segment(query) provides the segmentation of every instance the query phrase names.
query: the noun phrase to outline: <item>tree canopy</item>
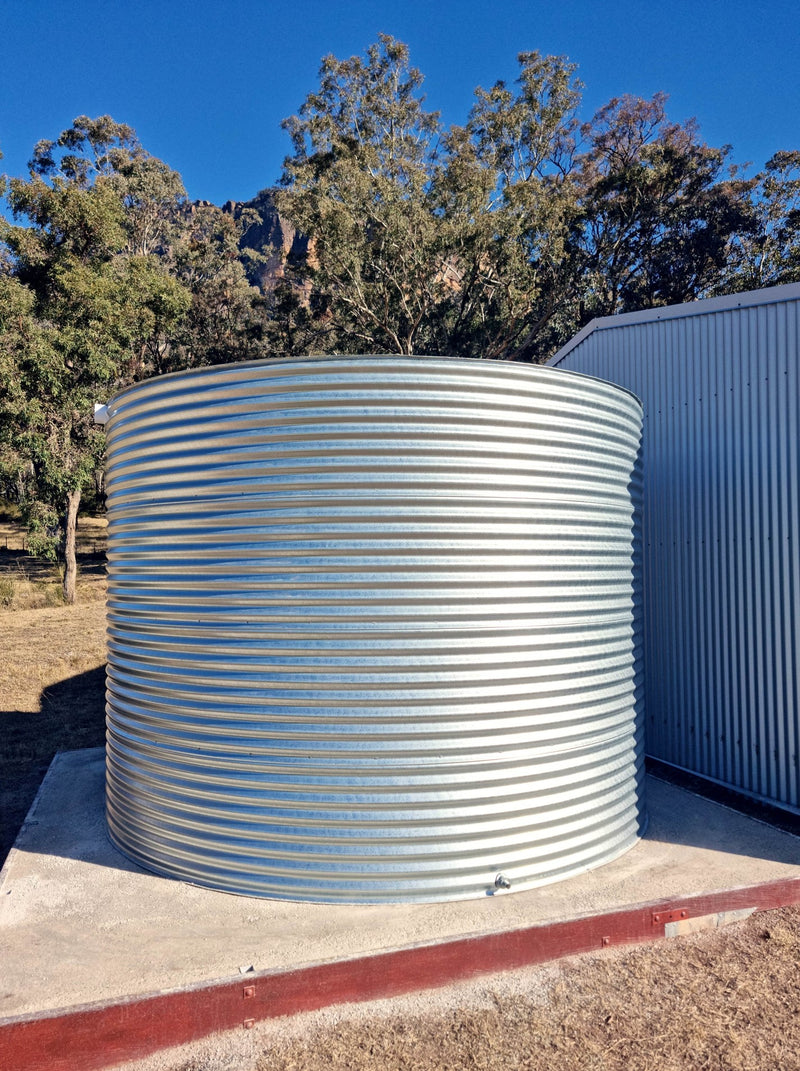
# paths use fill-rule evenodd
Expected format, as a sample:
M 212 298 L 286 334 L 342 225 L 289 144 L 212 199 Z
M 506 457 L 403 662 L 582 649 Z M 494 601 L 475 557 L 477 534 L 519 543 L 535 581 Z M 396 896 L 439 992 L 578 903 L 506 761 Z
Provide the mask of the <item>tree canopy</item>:
M 426 111 L 418 92 L 423 76 L 409 65 L 407 47 L 384 36 L 366 55 L 340 61 L 331 56 L 322 61 L 319 91 L 309 95 L 299 113 L 284 122 L 295 152 L 286 162 L 285 188 L 277 204 L 314 241 L 306 264 L 315 289 L 323 296 L 317 319 L 326 325 L 324 333 L 339 350 L 350 352 L 374 348 L 408 354 L 418 350 L 432 312 L 447 290 L 447 268 L 437 215 L 438 115 Z
M 384 34 L 363 56 L 323 59 L 319 87 L 283 125 L 293 141 L 276 199 L 282 212 L 312 238 L 300 272 L 312 291 L 300 337 L 307 348 L 318 352 L 353 351 L 427 352 L 542 362 L 592 316 L 686 301 L 710 294 L 798 278 L 798 153 L 778 152 L 762 173 L 748 180 L 730 160 L 731 148 L 705 145 L 694 120 L 678 123 L 668 118 L 664 93 L 647 100 L 626 96 L 613 99 L 586 122 L 579 121 L 582 88 L 575 66 L 564 57 L 521 52 L 517 81 L 477 89 L 466 124 L 446 129 L 437 113 L 426 109 L 421 72 L 411 66 L 407 47 Z
M 155 374 L 230 360 L 344 352 L 425 353 L 542 362 L 592 317 L 800 280 L 800 150 L 780 149 L 754 176 L 732 163 L 730 147 L 705 145 L 695 120 L 677 122 L 667 115 L 667 97 L 615 97 L 587 121 L 581 118 L 582 87 L 567 57 L 521 52 L 516 80 L 477 88 L 463 124 L 447 127 L 425 101 L 422 73 L 412 66 L 407 45 L 383 34 L 360 56 L 322 59 L 318 85 L 283 124 L 291 142 L 279 188 L 227 209 L 189 200 L 178 172 L 146 151 L 130 127 L 107 116 L 80 116 L 56 138 L 35 145 L 25 178 L 0 176 L 0 190 L 14 222 L 0 219 L 0 478 L 29 521 L 34 550 L 64 556 L 66 597 L 74 593 L 74 522 L 82 494 L 95 482 L 102 463 L 103 437 L 92 421 L 92 405 L 130 382 Z M 252 234 L 262 234 L 262 248 L 247 249 Z M 280 215 L 267 221 L 273 200 Z

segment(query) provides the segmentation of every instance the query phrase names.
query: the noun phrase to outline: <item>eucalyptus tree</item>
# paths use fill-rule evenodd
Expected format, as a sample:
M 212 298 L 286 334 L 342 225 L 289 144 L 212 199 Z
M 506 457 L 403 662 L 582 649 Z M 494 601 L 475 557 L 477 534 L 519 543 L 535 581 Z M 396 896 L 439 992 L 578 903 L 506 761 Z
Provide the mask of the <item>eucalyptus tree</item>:
M 459 286 L 453 302 L 455 314 L 448 326 L 452 346 L 469 355 L 518 360 L 541 360 L 545 355 L 542 342 L 552 321 L 575 289 L 575 263 L 570 253 L 578 210 L 576 139 L 581 90 L 575 66 L 561 56 L 546 56 L 534 51 L 519 54 L 519 75 L 512 87 L 499 80 L 488 90 L 478 87 L 466 127 L 453 129 L 448 136 L 449 154 L 445 185 L 449 198 L 445 206 L 459 244 L 451 252 L 451 261 L 458 269 Z
M 34 149 L 27 178 L 7 179 L 7 198 L 14 217 L 27 225 L 4 224 L 0 233 L 6 252 L 2 303 L 6 341 L 0 385 L 0 426 L 6 465 L 15 463 L 24 489 L 21 504 L 33 531 L 33 547 L 41 553 L 64 555 L 64 598 L 75 600 L 75 527 L 81 496 L 101 461 L 103 439 L 93 422 L 93 403 L 120 385 L 157 369 L 158 360 L 191 303 L 190 293 L 167 269 L 155 250 L 165 240 L 170 218 L 185 195 L 179 177 L 142 150 L 131 128 L 106 116 L 93 120 L 81 115 L 56 141 L 40 141 Z
M 751 227 L 739 235 L 728 263 L 717 283 L 716 292 L 728 293 L 800 281 L 800 150 L 782 150 L 772 156 L 761 171 L 751 181 Z
M 305 265 L 313 295 L 305 318 L 295 317 L 320 350 L 456 353 L 484 357 L 530 359 L 536 356 L 536 340 L 569 288 L 570 267 L 566 252 L 575 205 L 574 156 L 580 86 L 573 66 L 562 58 L 523 52 L 515 89 L 499 81 L 489 90 L 479 90 L 467 125 L 444 130 L 437 113 L 425 110 L 421 73 L 410 66 L 407 46 L 385 35 L 361 57 L 323 59 L 319 87 L 283 125 L 292 138 L 293 153 L 284 164 L 283 188 L 276 196 L 279 210 L 311 238 Z
M 161 367 L 159 371 L 268 356 L 268 311 L 266 299 L 248 281 L 240 245 L 243 233 L 252 220 L 247 210 L 236 218 L 216 206 L 203 203 L 186 206 L 168 252 L 168 264 L 175 278 L 188 289 L 191 299 L 187 314 L 173 336 L 169 366 Z
M 751 187 L 728 162 L 731 147 L 713 148 L 700 141 L 697 122 L 675 123 L 666 115 L 666 95 L 658 93 L 650 100 L 627 96 L 612 99 L 581 129 L 585 147 L 580 163 L 582 232 L 576 255 L 583 259 L 582 318 L 693 300 L 712 291 L 727 268 L 738 240 L 752 228 Z
M 298 112 L 282 124 L 292 140 L 293 154 L 284 162 L 283 188 L 275 195 L 279 210 L 312 239 L 305 266 L 318 296 L 315 310 L 319 348 L 354 352 L 375 349 L 410 354 L 425 346 L 431 313 L 448 294 L 448 250 L 441 241 L 441 223 L 433 185 L 440 168 L 438 156 L 441 132 L 438 113 L 426 111 L 420 91 L 423 76 L 409 65 L 408 47 L 384 34 L 365 54 L 342 61 L 328 55 L 321 64 L 319 90 L 308 95 Z
M 403 353 L 423 351 L 530 361 L 544 360 L 591 316 L 690 300 L 753 279 L 794 279 L 798 271 L 798 154 L 777 154 L 757 181 L 744 179 L 730 163 L 730 148 L 705 145 L 695 121 L 673 122 L 666 114 L 666 96 L 613 98 L 587 124 L 579 121 L 582 88 L 574 65 L 564 57 L 522 52 L 516 81 L 478 89 L 466 124 L 444 129 L 437 114 L 425 109 L 420 72 L 410 66 L 407 46 L 384 35 L 361 57 L 323 60 L 319 88 L 285 124 L 294 150 L 285 163 L 278 208 L 310 238 L 304 271 L 311 295 L 303 302 L 297 288 L 283 296 L 284 345 L 309 345 L 322 351 L 380 349 Z

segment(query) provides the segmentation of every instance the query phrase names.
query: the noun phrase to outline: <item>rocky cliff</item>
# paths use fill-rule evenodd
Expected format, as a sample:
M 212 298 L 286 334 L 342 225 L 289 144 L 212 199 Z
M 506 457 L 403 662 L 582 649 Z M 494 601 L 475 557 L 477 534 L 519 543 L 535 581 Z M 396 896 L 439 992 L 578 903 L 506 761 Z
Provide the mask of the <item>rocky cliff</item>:
M 237 221 L 249 210 L 255 213 L 255 221 L 246 225 L 239 245 L 242 250 L 253 250 L 259 257 L 245 259 L 245 268 L 250 282 L 265 293 L 273 289 L 279 280 L 285 276 L 285 261 L 304 257 L 308 247 L 308 240 L 277 212 L 272 189 L 263 190 L 250 200 L 245 202 L 228 201 L 222 207 L 223 211 L 232 214 Z

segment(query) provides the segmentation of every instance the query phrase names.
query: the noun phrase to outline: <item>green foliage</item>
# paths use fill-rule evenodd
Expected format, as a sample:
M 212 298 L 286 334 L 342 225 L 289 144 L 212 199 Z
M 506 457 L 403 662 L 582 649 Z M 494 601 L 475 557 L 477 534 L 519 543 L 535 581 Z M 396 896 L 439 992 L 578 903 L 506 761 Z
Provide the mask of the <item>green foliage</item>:
M 6 483 L 11 480 L 29 526 L 31 551 L 46 557 L 70 551 L 64 544 L 68 503 L 75 504 L 101 464 L 105 437 L 93 420 L 93 404 L 123 383 L 157 369 L 157 359 L 189 307 L 190 296 L 155 254 L 143 251 L 147 240 L 166 233 L 165 191 L 171 190 L 174 208 L 184 196 L 179 178 L 144 153 L 130 128 L 105 117 L 93 121 L 81 116 L 54 142 L 41 142 L 35 147 L 28 179 L 10 179 L 7 198 L 15 218 L 24 218 L 28 225 L 4 225 L 1 236 L 9 255 L 0 282 L 0 445 Z M 144 207 L 143 189 L 154 187 L 160 198 Z M 164 220 L 160 232 L 153 220 Z
M 458 269 L 459 283 L 452 303 L 457 314 L 448 325 L 459 351 L 475 356 L 511 359 L 539 359 L 541 333 L 575 286 L 576 263 L 569 254 L 578 208 L 579 187 L 576 177 L 576 128 L 581 86 L 567 59 L 529 52 L 519 55 L 520 73 L 514 89 L 499 81 L 489 90 L 476 89 L 476 100 L 465 129 L 451 131 L 447 141 L 449 156 L 445 187 L 447 207 L 458 243 L 450 260 Z
M 102 461 L 104 434 L 93 422 L 93 405 L 124 385 L 150 375 L 194 365 L 261 355 L 265 336 L 263 299 L 247 282 L 237 249 L 242 225 L 212 206 L 190 208 L 180 176 L 141 147 L 132 129 L 105 116 L 93 120 L 81 115 L 56 141 L 40 141 L 34 149 L 28 178 L 7 181 L 7 200 L 15 218 L 26 225 L 2 224 L 0 271 L 0 476 L 6 489 L 12 488 L 29 526 L 31 551 L 49 558 L 60 552 L 66 560 L 65 592 L 71 583 L 74 547 L 65 543 L 68 513 L 74 517 L 84 489 L 91 486 Z
M 266 304 L 259 291 L 248 282 L 239 249 L 242 232 L 249 222 L 247 214 L 237 221 L 231 215 L 214 206 L 200 204 L 187 213 L 171 247 L 171 266 L 175 278 L 191 297 L 180 328 L 174 335 L 173 367 L 197 366 L 266 356 Z
M 713 290 L 717 293 L 728 293 L 800 281 L 800 151 L 779 151 L 767 162 L 763 171 L 750 180 L 751 198 L 750 204 L 751 226 L 737 235 L 726 263 Z
M 109 379 L 109 356 L 101 349 L 103 339 L 92 319 L 94 292 L 73 263 L 48 306 L 49 320 L 37 315 L 36 293 L 12 276 L 0 275 L 0 457 L 5 476 L 17 489 L 17 497 L 31 529 L 31 551 L 53 558 L 59 538 L 58 507 L 69 492 L 81 487 L 100 463 L 104 441 L 91 416 L 97 389 Z M 70 309 L 64 293 L 69 292 L 81 316 Z M 55 326 L 60 316 L 63 324 L 61 331 Z
M 685 302 L 706 294 L 726 264 L 733 238 L 749 228 L 749 184 L 725 169 L 730 148 L 714 149 L 699 142 L 696 122 L 679 124 L 669 121 L 665 112 L 666 96 L 658 93 L 650 102 L 628 96 L 611 100 L 582 131 L 588 149 L 582 160 L 582 232 L 579 245 L 584 264 L 584 319 L 633 309 Z
M 328 55 L 321 66 L 319 91 L 309 95 L 297 115 L 283 123 L 292 140 L 294 155 L 285 162 L 284 190 L 275 197 L 280 210 L 313 239 L 306 265 L 314 288 L 325 299 L 318 301 L 314 317 L 319 348 L 351 352 L 376 349 L 409 354 L 420 348 L 430 314 L 446 294 L 446 250 L 442 248 L 434 182 L 439 169 L 437 150 L 440 130 L 438 114 L 427 112 L 419 92 L 422 76 L 409 65 L 408 48 L 384 34 L 365 56 L 342 61 Z
M 34 499 L 27 503 L 26 516 L 28 528 L 28 549 L 31 554 L 48 560 L 56 561 L 61 531 L 61 519 L 56 509 L 51 505 L 38 499 Z
M 277 195 L 278 208 L 312 238 L 305 268 L 316 298 L 307 327 L 321 350 L 384 350 L 401 353 L 428 351 L 490 357 L 527 356 L 538 330 L 549 319 L 571 276 L 563 267 L 570 224 L 576 214 L 576 191 L 571 176 L 579 88 L 572 65 L 560 58 L 527 53 L 520 56 L 521 71 L 516 92 L 499 81 L 488 91 L 479 89 L 467 127 L 443 131 L 438 114 L 425 111 L 420 72 L 410 66 L 407 47 L 385 35 L 365 55 L 342 61 L 327 56 L 320 71 L 320 87 L 285 124 L 295 152 L 285 163 L 284 190 Z

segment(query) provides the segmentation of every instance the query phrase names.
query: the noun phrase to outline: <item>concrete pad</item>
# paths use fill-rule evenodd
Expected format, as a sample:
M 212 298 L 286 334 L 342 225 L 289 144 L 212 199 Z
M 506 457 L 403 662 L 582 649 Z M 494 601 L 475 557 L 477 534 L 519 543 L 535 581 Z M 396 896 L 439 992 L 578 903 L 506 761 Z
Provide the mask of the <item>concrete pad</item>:
M 62 753 L 55 758 L 26 822 L 0 876 L 0 1017 L 40 1014 L 94 1002 L 116 1001 L 236 977 L 246 968 L 259 972 L 341 961 L 367 955 L 610 913 L 634 906 L 783 881 L 800 881 L 800 839 L 654 778 L 648 778 L 649 831 L 624 857 L 586 874 L 533 890 L 447 904 L 353 906 L 306 904 L 241 897 L 196 887 L 150 874 L 124 858 L 107 839 L 103 809 L 104 757 L 102 748 Z

